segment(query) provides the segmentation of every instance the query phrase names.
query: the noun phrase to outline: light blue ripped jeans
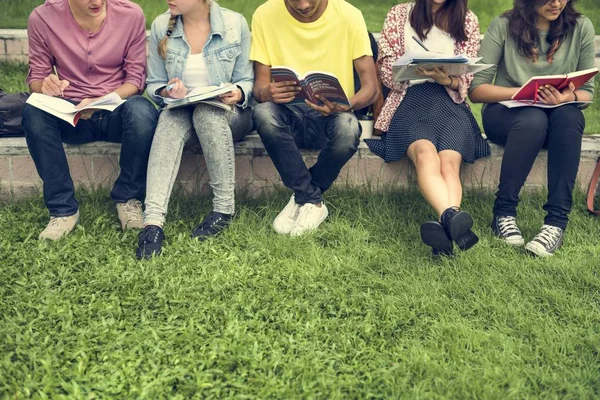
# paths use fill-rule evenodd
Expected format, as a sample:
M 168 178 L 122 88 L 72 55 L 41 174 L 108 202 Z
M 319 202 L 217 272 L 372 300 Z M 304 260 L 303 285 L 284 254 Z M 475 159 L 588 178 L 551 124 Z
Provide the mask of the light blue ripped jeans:
M 160 114 L 149 157 L 144 218 L 144 224 L 163 226 L 171 194 L 181 161 L 184 145 L 194 132 L 198 137 L 204 157 L 213 193 L 213 211 L 225 214 L 233 214 L 235 207 L 234 193 L 235 189 L 235 165 L 234 142 L 243 139 L 252 129 L 251 109 L 242 110 L 236 107 L 233 111 L 228 111 L 212 106 L 200 103 L 194 107 L 189 107 L 163 110 Z

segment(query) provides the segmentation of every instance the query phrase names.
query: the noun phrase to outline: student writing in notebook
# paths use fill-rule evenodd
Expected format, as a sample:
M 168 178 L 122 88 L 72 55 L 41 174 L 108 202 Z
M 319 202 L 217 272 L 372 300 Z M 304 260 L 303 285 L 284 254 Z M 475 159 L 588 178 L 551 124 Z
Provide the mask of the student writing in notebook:
M 424 80 L 398 83 L 393 80 L 392 63 L 408 51 L 420 50 L 424 47 L 433 52 L 451 55 L 465 54 L 469 57 L 476 57 L 479 44 L 479 30 L 477 16 L 467 9 L 467 0 L 417 0 L 416 2 L 397 5 L 390 10 L 387 16 L 379 43 L 378 68 L 383 84 L 392 89 L 374 126 L 384 132 L 381 140 L 366 140 L 369 148 L 387 162 L 397 161 L 405 155 L 412 161 L 416 168 L 419 187 L 424 197 L 436 212 L 438 220 L 425 222 L 421 227 L 421 235 L 424 242 L 431 247 L 434 255 L 451 255 L 454 241 L 463 251 L 475 245 L 478 239 L 471 229 L 473 221 L 469 214 L 461 210 L 462 190 L 459 173 L 463 160 L 472 164 L 475 159 L 489 155 L 490 151 L 471 112 L 465 101 L 472 75 L 448 76 L 440 67 L 429 71 L 421 70 Z
M 551 256 L 561 246 L 572 205 L 572 193 L 580 160 L 581 144 L 585 123 L 582 111 L 576 105 L 568 104 L 548 109 L 533 107 L 509 108 L 497 103 L 509 99 L 533 76 L 564 74 L 593 67 L 595 58 L 594 29 L 590 20 L 577 12 L 574 6 L 575 0 L 515 0 L 513 9 L 491 22 L 480 49 L 481 62 L 498 65 L 475 75 L 471 88 L 470 97 L 472 101 L 486 103 L 482 111 L 484 130 L 489 140 L 505 147 L 499 185 L 493 210 L 492 230 L 499 238 L 512 245 L 522 246 L 525 241 L 516 222 L 519 194 L 539 152 L 544 147 L 548 149 L 548 197 L 544 208 L 546 215 L 541 231 L 525 246 L 527 250 L 539 256 Z M 539 88 L 537 100 L 546 104 L 559 104 L 579 100 L 588 101 L 593 99 L 594 83 L 591 79 L 577 91 L 572 84 L 560 91 L 548 84 Z
M 169 200 L 181 161 L 184 144 L 194 133 L 198 137 L 204 157 L 213 194 L 213 209 L 192 232 L 192 237 L 201 241 L 218 234 L 227 227 L 234 215 L 235 164 L 234 141 L 243 139 L 252 129 L 251 111 L 247 107 L 252 94 L 254 75 L 249 56 L 251 38 L 247 23 L 242 15 L 221 7 L 214 0 L 168 0 L 169 11 L 156 18 L 152 25 L 148 61 L 149 68 L 147 94 L 162 106 L 165 98 L 182 98 L 194 88 L 231 83 L 235 85 L 233 90 L 220 96 L 221 101 L 233 107 L 231 111 L 203 103 L 161 111 L 151 151 L 148 168 L 147 196 L 145 201 L 144 228 L 139 236 L 136 256 L 141 259 L 160 254 L 165 236 L 163 230 Z
M 29 150 L 43 183 L 44 199 L 50 214 L 50 221 L 40 235 L 40 239 L 56 240 L 71 232 L 79 218 L 79 205 L 74 196 L 74 188 L 62 143 L 79 144 L 97 141 L 122 143 L 119 163 L 120 173 L 111 192 L 122 228 L 141 228 L 142 218 L 141 202 L 145 193 L 147 162 L 158 114 L 150 101 L 140 95 L 145 86 L 146 56 L 145 18 L 141 8 L 133 2 L 122 0 L 49 0 L 33 10 L 28 20 L 29 65 L 28 83 L 32 92 L 61 97 L 81 107 L 113 91 L 127 101 L 112 112 L 103 110 L 85 110 L 75 128 L 60 118 L 26 104 L 23 113 L 23 125 Z

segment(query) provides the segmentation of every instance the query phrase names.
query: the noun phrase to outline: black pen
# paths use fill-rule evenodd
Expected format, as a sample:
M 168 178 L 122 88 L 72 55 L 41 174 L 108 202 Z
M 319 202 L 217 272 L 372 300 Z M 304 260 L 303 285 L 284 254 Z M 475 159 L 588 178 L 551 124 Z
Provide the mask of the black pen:
M 420 39 L 414 36 L 411 37 L 425 50 L 429 52 L 429 50 L 427 48 Z

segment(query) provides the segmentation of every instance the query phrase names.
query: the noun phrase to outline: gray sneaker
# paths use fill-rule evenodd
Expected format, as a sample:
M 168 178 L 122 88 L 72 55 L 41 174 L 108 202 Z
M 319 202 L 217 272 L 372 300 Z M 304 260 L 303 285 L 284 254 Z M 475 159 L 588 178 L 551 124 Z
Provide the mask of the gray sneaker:
M 538 234 L 530 242 L 526 244 L 525 249 L 530 252 L 540 257 L 545 257 L 552 256 L 563 243 L 564 230 L 554 226 L 544 224 Z
M 56 217 L 50 217 L 50 220 L 46 228 L 40 233 L 39 238 L 41 240 L 50 240 L 54 241 L 60 239 L 68 234 L 72 231 L 79 220 L 79 211 L 77 211 L 76 214 L 70 216 Z
M 138 200 L 134 199 L 130 199 L 125 203 L 117 203 L 116 206 L 119 220 L 123 231 L 130 229 L 143 229 L 142 203 Z

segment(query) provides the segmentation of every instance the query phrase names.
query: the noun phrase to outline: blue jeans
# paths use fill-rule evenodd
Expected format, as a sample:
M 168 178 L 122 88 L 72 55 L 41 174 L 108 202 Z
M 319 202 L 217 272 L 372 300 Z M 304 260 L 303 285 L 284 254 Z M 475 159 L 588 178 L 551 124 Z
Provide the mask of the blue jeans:
M 350 112 L 336 114 L 326 117 L 313 110 L 307 105 L 281 105 L 270 102 L 257 104 L 253 111 L 254 124 L 263 142 L 266 149 L 286 186 L 294 191 L 296 203 L 302 205 L 308 203 L 319 204 L 322 200 L 322 193 L 330 187 L 338 176 L 342 168 L 357 151 L 361 132 L 361 128 L 355 115 Z M 305 163 L 298 148 L 322 149 L 315 164 L 309 169 Z
M 133 96 L 112 112 L 101 110 L 96 111 L 89 120 L 80 120 L 76 127 L 48 113 L 27 104 L 24 109 L 22 122 L 29 150 L 43 183 L 44 201 L 52 217 L 74 215 L 78 210 L 78 204 L 74 196 L 74 187 L 70 174 L 63 143 L 76 145 L 98 141 L 122 143 L 120 159 L 120 173 L 111 192 L 112 199 L 118 203 L 134 199 L 143 200 L 145 193 L 147 162 L 157 121 L 157 111 L 148 99 L 141 96 Z

